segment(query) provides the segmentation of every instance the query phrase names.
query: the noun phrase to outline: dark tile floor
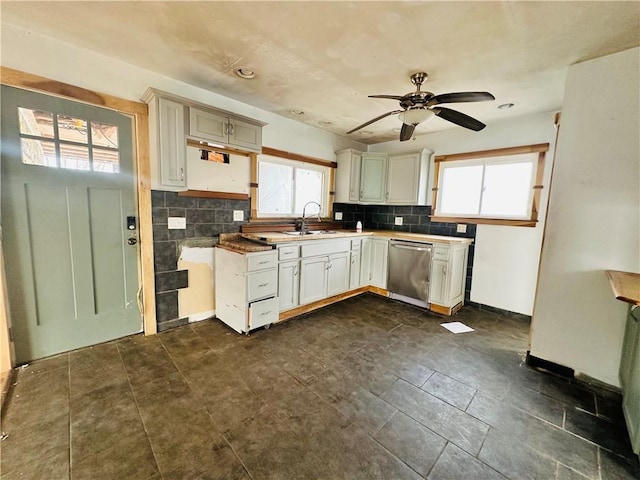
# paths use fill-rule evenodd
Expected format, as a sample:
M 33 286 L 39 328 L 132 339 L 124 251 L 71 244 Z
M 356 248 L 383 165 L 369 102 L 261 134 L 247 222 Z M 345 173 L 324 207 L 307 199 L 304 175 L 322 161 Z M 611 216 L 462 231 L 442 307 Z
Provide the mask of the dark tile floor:
M 216 321 L 204 321 L 150 337 L 136 336 L 46 359 L 19 370 L 2 415 L 2 429 L 7 436 L 0 444 L 2 479 L 154 479 L 474 479 L 640 479 L 640 467 L 628 444 L 618 398 L 597 395 L 571 382 L 523 365 L 529 325 L 524 321 L 466 306 L 455 318 L 477 329 L 472 333 L 453 335 L 439 325 L 443 318 L 369 293 L 245 337 L 238 335 Z

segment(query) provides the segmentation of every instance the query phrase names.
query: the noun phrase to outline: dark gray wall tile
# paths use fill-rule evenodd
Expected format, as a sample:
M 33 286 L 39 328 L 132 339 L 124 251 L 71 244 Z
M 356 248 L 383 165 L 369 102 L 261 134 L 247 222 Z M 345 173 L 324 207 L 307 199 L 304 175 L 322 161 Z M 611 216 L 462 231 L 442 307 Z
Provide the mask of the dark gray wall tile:
M 165 292 L 156 294 L 156 316 L 158 324 L 178 318 L 178 295 L 177 290 L 175 291 Z
M 169 272 L 157 273 L 155 276 L 156 292 L 160 293 L 189 287 L 188 286 L 188 270 L 178 270 Z

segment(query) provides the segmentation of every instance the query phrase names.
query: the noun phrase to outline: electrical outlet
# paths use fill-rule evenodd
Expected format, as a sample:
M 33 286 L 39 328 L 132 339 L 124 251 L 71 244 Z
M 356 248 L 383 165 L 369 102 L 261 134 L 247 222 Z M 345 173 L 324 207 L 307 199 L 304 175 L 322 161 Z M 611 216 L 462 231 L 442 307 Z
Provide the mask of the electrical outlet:
M 456 228 L 457 233 L 466 233 L 467 231 L 467 225 L 465 224 L 457 224 L 457 230 Z
M 186 229 L 186 218 L 184 217 L 168 217 L 167 225 L 168 229 Z
M 395 217 L 395 225 L 399 225 L 399 226 L 403 225 L 403 217 Z
M 233 213 L 233 221 L 243 221 L 244 219 L 244 211 L 242 210 L 234 210 Z
M 343 217 L 343 213 L 341 212 L 335 212 L 335 220 L 342 220 Z

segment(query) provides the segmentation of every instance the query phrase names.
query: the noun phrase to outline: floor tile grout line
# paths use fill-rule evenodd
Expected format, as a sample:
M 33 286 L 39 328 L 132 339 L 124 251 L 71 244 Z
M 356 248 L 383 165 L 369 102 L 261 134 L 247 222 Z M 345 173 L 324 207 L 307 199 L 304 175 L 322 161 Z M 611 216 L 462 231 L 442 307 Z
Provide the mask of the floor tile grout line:
M 161 479 L 164 479 L 164 473 L 161 471 L 156 452 L 150 439 L 148 430 L 141 412 L 138 400 L 135 394 L 124 360 L 121 350 L 117 344 L 120 358 L 126 373 L 127 379 L 127 383 L 136 407 L 136 411 L 141 423 L 144 430 L 145 436 L 154 459 L 155 466 L 157 470 L 160 475 Z

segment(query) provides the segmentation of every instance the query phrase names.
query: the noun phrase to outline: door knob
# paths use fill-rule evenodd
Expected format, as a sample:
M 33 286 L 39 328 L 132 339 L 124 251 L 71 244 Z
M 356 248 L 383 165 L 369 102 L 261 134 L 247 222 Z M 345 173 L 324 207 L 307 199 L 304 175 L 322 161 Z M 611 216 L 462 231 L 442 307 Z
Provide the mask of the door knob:
M 129 245 L 136 245 L 137 243 L 137 238 L 133 237 L 131 237 L 127 239 L 128 246 Z

